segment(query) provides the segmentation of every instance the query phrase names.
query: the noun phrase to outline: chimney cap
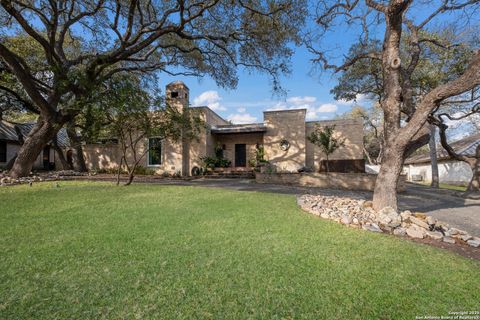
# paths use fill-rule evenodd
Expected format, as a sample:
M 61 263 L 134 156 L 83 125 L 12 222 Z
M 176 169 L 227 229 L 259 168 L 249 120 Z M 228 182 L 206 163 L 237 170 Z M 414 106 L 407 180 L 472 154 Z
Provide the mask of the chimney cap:
M 166 85 L 168 86 L 166 86 L 167 88 L 172 87 L 180 87 L 178 86 L 184 87 L 188 90 L 189 89 L 182 81 L 178 80 L 176 81 L 174 81 Z

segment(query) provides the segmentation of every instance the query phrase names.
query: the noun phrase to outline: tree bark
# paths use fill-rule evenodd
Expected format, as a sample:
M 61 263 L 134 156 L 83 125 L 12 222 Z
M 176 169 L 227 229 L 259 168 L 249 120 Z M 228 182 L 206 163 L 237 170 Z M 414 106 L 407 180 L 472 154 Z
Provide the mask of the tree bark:
M 62 149 L 60 148 L 56 142 L 54 142 L 53 144 L 52 142 L 52 147 L 57 154 L 61 163 L 63 171 L 64 170 L 69 170 L 73 169 L 70 167 L 70 165 L 66 159 Z
M 397 210 L 397 187 L 403 164 L 403 156 L 404 150 L 395 146 L 391 146 L 390 144 L 386 144 L 379 173 L 376 180 L 373 198 L 374 209 L 378 211 L 388 206 Z
M 17 155 L 17 157 L 9 173 L 10 177 L 17 178 L 27 176 L 29 175 L 38 156 L 49 141 L 53 139 L 61 127 L 61 125 L 55 124 L 52 119 L 47 119 L 39 118 L 34 127 L 25 140 Z
M 67 126 L 67 134 L 70 141 L 73 149 L 74 167 L 75 170 L 81 172 L 88 172 L 83 152 L 82 143 L 80 138 L 77 134 L 75 130 L 75 128 L 73 124 L 69 123 Z
M 472 178 L 467 188 L 467 193 L 472 193 L 472 192 L 476 193 L 480 192 L 480 144 L 476 149 L 476 158 L 474 162 L 473 160 L 470 164 L 472 171 Z
M 432 178 L 431 183 L 431 187 L 435 188 L 439 188 L 439 175 L 437 159 L 436 141 L 435 136 L 436 138 L 436 126 L 434 125 L 430 125 L 430 130 L 429 149 L 431 162 Z

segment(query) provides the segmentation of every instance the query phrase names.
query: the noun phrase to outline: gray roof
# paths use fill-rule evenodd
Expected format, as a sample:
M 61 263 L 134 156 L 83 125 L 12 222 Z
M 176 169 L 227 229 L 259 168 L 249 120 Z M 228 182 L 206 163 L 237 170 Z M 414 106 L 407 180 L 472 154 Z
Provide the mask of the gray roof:
M 36 123 L 17 123 L 11 122 L 4 120 L 0 120 L 0 140 L 11 141 L 9 142 L 20 143 L 19 134 L 25 138 L 33 128 Z M 63 127 L 57 134 L 57 142 L 60 147 L 66 147 L 70 146 L 68 136 L 65 129 Z
M 480 144 L 480 133 L 471 135 L 456 141 L 449 144 L 458 154 L 469 156 L 474 156 L 476 151 L 476 147 Z M 405 164 L 423 163 L 431 161 L 430 157 L 429 152 L 424 152 L 417 154 L 413 155 L 406 159 Z M 447 160 L 451 159 L 446 150 L 439 144 L 436 149 L 437 149 L 437 160 Z
M 266 132 L 267 128 L 266 127 L 263 123 L 255 123 L 251 124 L 240 124 L 218 125 L 211 128 L 211 132 L 215 134 L 220 134 L 243 133 L 261 133 Z

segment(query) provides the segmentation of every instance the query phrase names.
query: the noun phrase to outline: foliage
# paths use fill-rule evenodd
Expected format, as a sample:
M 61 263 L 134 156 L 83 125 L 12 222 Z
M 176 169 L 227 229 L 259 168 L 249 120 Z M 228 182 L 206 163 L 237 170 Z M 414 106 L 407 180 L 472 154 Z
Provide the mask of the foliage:
M 122 155 L 120 167 L 125 166 L 129 174 L 128 186 L 132 181 L 137 167 L 147 154 L 154 146 L 148 146 L 147 139 L 152 136 L 163 140 L 167 139 L 171 142 L 188 141 L 196 138 L 205 125 L 195 110 L 186 109 L 182 112 L 164 103 L 164 99 L 155 92 L 148 92 L 144 87 L 142 79 L 132 76 L 118 76 L 109 79 L 106 91 L 112 95 L 100 95 L 95 99 L 96 103 L 91 109 L 100 111 L 90 113 L 100 117 L 100 119 L 90 118 L 91 123 L 103 123 L 101 129 L 104 135 L 117 138 L 120 144 Z M 89 139 L 96 138 L 93 132 Z
M 221 158 L 219 158 L 215 156 L 205 156 L 200 158 L 205 168 L 211 168 L 209 169 L 218 168 L 226 168 L 231 166 L 231 161 L 227 159 Z
M 480 273 L 479 263 L 441 249 L 398 238 L 350 228 L 303 213 L 297 206 L 293 195 L 238 191 L 216 188 L 166 186 L 139 184 L 126 188 L 116 188 L 107 183 L 61 182 L 58 189 L 47 183 L 1 188 L 2 210 L 0 217 L 0 270 L 0 318 L 7 319 L 143 319 L 201 318 L 224 319 L 324 319 L 333 317 L 339 319 L 414 319 L 417 315 L 446 314 L 453 310 L 476 310 L 479 301 Z
M 327 126 L 323 127 L 317 124 L 313 132 L 307 137 L 310 142 L 315 145 L 319 147 L 326 156 L 326 166 L 327 174 L 329 171 L 329 156 L 336 151 L 336 150 L 344 145 L 345 141 L 344 139 L 338 139 L 334 137 L 335 133 L 335 126 Z
M 214 156 L 209 156 L 199 157 L 202 162 L 205 169 L 222 168 L 226 168 L 231 166 L 231 161 L 227 159 L 224 158 L 223 149 L 221 145 L 217 144 L 214 149 Z
M 291 45 L 299 42 L 299 36 L 306 14 L 306 0 L 266 1 L 262 0 L 244 1 L 213 1 L 206 3 L 194 1 L 126 1 L 117 0 L 105 1 L 68 0 L 60 2 L 50 1 L 2 1 L 0 13 L 0 60 L 2 68 L 18 85 L 6 88 L 27 102 L 23 105 L 40 114 L 32 138 L 24 141 L 10 174 L 17 177 L 28 174 L 38 154 L 43 147 L 60 128 L 83 112 L 98 89 L 116 75 L 132 74 L 141 75 L 160 73 L 176 75 L 210 76 L 220 87 L 235 88 L 238 81 L 237 68 L 242 67 L 250 71 L 256 70 L 269 75 L 274 91 L 280 91 L 279 80 L 281 75 L 289 72 L 289 60 L 293 53 Z M 15 42 L 17 34 L 33 42 L 32 51 L 38 49 L 38 54 L 33 55 L 28 48 L 18 52 Z M 37 72 L 37 66 L 45 67 L 41 72 Z M 33 56 L 40 59 L 28 59 Z

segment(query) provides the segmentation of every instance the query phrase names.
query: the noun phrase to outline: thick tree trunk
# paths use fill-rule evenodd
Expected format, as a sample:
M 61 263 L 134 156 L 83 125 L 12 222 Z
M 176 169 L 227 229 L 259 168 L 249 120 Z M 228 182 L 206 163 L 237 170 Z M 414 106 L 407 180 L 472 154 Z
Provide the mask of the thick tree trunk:
M 58 156 L 62 166 L 63 171 L 64 170 L 71 170 L 70 164 L 67 161 L 62 149 L 59 147 L 57 143 L 53 143 L 52 146 L 53 150 L 54 149 Z
M 470 164 L 472 171 L 472 178 L 467 188 L 467 193 L 476 193 L 480 192 L 480 144 L 476 149 L 476 157 L 475 161 Z
M 431 163 L 432 177 L 431 186 L 435 188 L 439 188 L 439 175 L 437 159 L 436 141 L 435 136 L 436 138 L 436 126 L 434 125 L 430 125 L 430 133 L 429 148 Z
M 19 151 L 16 159 L 11 170 L 9 171 L 9 175 L 14 178 L 23 177 L 29 175 L 38 156 L 49 141 L 53 139 L 61 127 L 61 124 L 53 124 L 53 120 L 44 120 L 39 118 L 33 129 L 26 138 L 22 146 Z
M 378 211 L 388 206 L 397 209 L 397 186 L 402 169 L 403 161 L 403 156 L 404 150 L 394 146 L 389 146 L 388 143 L 385 147 L 380 170 L 376 181 L 373 198 L 373 203 L 374 209 Z
M 82 143 L 80 138 L 77 134 L 75 130 L 75 128 L 73 124 L 69 124 L 67 127 L 67 134 L 73 149 L 74 167 L 75 170 L 81 172 L 88 172 L 84 156 L 83 151 Z

